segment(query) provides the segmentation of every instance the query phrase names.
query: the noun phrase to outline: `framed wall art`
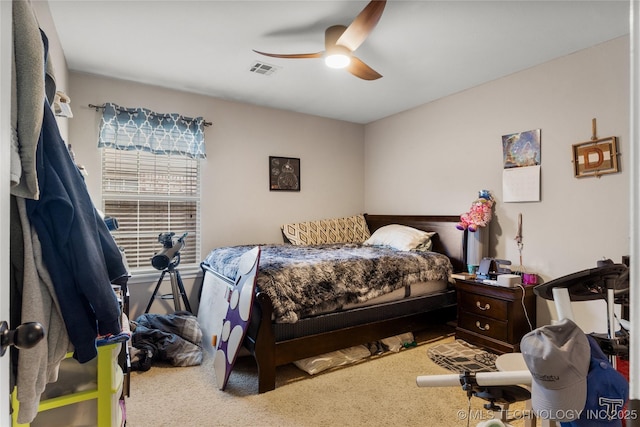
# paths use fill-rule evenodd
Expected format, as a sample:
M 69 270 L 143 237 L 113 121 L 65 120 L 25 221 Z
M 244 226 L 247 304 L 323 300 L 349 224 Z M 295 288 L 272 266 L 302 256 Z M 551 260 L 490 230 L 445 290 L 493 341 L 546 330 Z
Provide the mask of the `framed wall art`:
M 572 145 L 573 154 L 574 174 L 576 178 L 589 177 L 599 177 L 604 174 L 616 173 L 619 171 L 617 147 L 617 137 L 609 137 L 607 138 L 597 139 Z
M 269 187 L 270 191 L 300 191 L 300 158 L 281 157 L 271 156 L 269 158 Z

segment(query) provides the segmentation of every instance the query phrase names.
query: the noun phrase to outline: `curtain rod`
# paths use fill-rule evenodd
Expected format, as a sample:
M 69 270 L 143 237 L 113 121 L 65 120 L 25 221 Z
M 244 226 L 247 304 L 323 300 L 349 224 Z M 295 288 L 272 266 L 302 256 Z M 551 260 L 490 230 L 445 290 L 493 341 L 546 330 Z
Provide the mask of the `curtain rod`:
M 105 105 L 100 105 L 102 106 L 92 104 L 88 104 L 88 107 L 95 109 L 95 111 L 98 111 L 105 108 Z M 206 128 L 207 127 L 212 125 L 212 122 L 204 121 L 203 124 Z

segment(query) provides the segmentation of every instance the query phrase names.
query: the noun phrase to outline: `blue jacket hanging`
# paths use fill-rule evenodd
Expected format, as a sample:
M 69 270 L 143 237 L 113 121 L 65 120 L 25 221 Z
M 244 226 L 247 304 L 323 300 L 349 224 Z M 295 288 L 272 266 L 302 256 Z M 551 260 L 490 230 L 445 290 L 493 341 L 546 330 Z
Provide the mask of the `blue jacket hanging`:
M 40 200 L 26 200 L 29 218 L 41 242 L 43 260 L 51 276 L 70 340 L 75 348 L 74 356 L 81 364 L 97 356 L 96 341 L 98 335 L 117 334 L 121 331 L 119 306 L 110 282 L 127 274 L 119 249 L 104 222 L 98 214 L 90 197 L 83 178 L 72 159 L 59 131 L 53 112 L 45 101 L 43 124 L 36 153 L 36 167 L 40 192 Z

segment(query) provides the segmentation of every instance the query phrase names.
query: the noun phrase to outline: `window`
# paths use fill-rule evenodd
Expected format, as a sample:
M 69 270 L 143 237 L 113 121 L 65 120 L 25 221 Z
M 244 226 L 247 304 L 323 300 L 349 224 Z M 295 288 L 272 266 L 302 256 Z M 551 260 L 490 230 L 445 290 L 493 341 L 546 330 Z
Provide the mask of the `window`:
M 162 248 L 157 235 L 167 232 L 175 232 L 174 240 L 187 231 L 186 245 L 180 252 L 181 265 L 198 262 L 199 250 L 200 211 L 199 160 L 177 155 L 157 155 L 141 151 L 126 151 L 108 148 L 104 148 L 102 155 L 102 188 L 103 208 L 105 215 L 117 218 L 119 229 L 112 232 L 118 245 L 124 248 L 129 268 L 150 268 L 152 256 Z
M 124 248 L 130 270 L 152 269 L 151 257 L 163 248 L 158 238 L 161 233 L 175 232 L 174 241 L 187 232 L 186 244 L 180 251 L 180 265 L 197 264 L 200 250 L 200 159 L 204 157 L 203 119 L 186 118 L 173 114 L 158 114 L 142 108 L 128 109 L 108 103 L 103 106 L 104 111 L 100 126 L 99 146 L 102 150 L 102 190 L 103 210 L 106 216 L 116 218 L 119 228 L 112 232 L 118 245 Z

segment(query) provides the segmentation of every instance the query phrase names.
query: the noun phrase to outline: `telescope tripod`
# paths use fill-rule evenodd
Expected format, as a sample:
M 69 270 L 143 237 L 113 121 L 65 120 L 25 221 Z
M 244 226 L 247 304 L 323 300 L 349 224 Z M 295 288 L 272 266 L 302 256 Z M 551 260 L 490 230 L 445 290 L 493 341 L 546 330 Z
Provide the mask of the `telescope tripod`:
M 163 270 L 146 308 L 145 313 L 148 313 L 153 303 L 156 298 L 165 299 L 173 299 L 175 311 L 182 311 L 181 298 L 186 310 L 193 313 L 185 291 L 184 286 L 179 271 L 175 268 L 175 264 L 171 263 L 167 269 Z M 169 273 L 171 281 L 171 286 L 172 292 L 169 294 L 157 295 L 159 288 L 162 283 L 166 273 Z

